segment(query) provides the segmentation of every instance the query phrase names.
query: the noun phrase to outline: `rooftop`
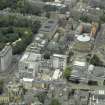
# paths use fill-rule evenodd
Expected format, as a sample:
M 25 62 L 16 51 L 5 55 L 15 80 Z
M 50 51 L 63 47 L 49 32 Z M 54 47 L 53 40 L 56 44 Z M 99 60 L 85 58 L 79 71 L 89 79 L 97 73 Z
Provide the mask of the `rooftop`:
M 66 56 L 65 55 L 57 54 L 53 54 L 53 57 L 62 58 L 66 58 Z
M 33 82 L 33 79 L 27 78 L 23 78 L 23 81 L 26 82 Z
M 32 61 L 33 62 L 38 60 L 41 56 L 42 55 L 31 52 L 25 52 L 20 61 Z
M 11 48 L 11 46 L 10 45 L 6 45 L 0 52 L 0 56 L 4 56 Z
M 48 21 L 44 23 L 45 24 L 41 27 L 40 31 L 42 32 L 42 31 L 46 32 L 50 32 L 54 30 L 58 22 L 57 20 L 49 19 Z
M 76 61 L 74 61 L 74 66 L 78 66 L 85 67 L 86 66 L 86 62 Z
M 74 46 L 73 47 L 73 48 L 75 51 L 86 52 L 90 51 L 92 47 L 91 43 L 87 42 L 86 43 L 82 42 L 75 42 Z
M 89 42 L 90 41 L 90 37 L 88 35 L 82 34 L 84 35 L 79 35 L 77 38 L 78 41 L 83 42 Z

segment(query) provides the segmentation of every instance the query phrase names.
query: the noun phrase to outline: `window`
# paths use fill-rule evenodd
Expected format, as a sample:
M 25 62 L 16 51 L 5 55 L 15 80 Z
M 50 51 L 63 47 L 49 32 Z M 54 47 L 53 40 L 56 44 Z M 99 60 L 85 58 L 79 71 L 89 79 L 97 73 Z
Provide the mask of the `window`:
M 26 67 L 25 65 L 25 69 L 28 69 L 27 65 Z

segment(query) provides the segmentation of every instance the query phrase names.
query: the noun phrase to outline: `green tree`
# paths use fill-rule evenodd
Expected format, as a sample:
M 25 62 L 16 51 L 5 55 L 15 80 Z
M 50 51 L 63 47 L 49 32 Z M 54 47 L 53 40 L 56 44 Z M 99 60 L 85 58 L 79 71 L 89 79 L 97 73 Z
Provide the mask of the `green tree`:
M 57 100 L 59 99 L 52 99 L 50 104 L 48 105 L 61 105 L 61 103 Z
M 43 57 L 45 58 L 43 59 L 50 59 L 51 53 L 46 51 L 47 52 L 45 52 Z
M 41 22 L 39 21 L 34 21 L 31 27 L 33 32 L 33 33 L 37 33 L 39 28 L 41 27 Z
M 40 102 L 43 103 L 44 103 L 46 96 L 47 96 L 46 93 L 41 93 L 43 94 L 38 94 L 37 96 Z
M 66 79 L 69 79 L 72 69 L 71 67 L 66 67 L 63 74 Z
M 6 43 L 0 43 L 0 51 L 4 48 L 5 44 Z
M 90 60 L 90 64 L 92 64 L 96 66 L 102 66 L 103 64 L 103 63 L 97 55 L 93 55 L 93 56 Z
M 81 21 L 86 22 L 92 22 L 92 20 L 87 16 L 81 16 L 80 19 Z
M 50 18 L 50 14 L 51 16 L 50 12 L 46 12 L 46 17 L 49 18 Z
M 105 21 L 105 14 L 102 16 L 100 16 L 100 22 L 104 23 Z
M 0 94 L 4 93 L 3 92 L 4 82 L 3 80 L 0 80 Z

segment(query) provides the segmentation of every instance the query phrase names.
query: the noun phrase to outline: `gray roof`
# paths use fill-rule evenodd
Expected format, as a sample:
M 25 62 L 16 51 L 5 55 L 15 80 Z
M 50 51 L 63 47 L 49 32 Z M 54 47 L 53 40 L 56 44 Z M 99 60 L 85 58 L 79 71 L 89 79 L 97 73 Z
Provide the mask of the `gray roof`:
M 49 32 L 53 31 L 58 23 L 58 21 L 56 20 L 50 19 L 46 22 L 45 22 L 43 26 L 41 27 L 40 32 L 43 32 L 41 31 L 45 32 Z
M 9 45 L 5 46 L 0 52 L 0 56 L 5 56 L 11 48 L 11 46 Z
M 95 67 L 95 68 L 92 73 L 93 73 L 94 76 L 99 77 L 105 77 L 105 68 L 103 67 Z

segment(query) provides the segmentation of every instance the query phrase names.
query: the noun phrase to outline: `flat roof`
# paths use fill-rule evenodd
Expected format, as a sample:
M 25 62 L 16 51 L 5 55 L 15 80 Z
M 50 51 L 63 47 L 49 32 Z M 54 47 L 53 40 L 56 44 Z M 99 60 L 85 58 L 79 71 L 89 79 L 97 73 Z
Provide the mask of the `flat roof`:
M 57 54 L 53 54 L 54 57 L 62 58 L 66 58 L 66 55 Z
M 56 70 L 55 70 L 53 75 L 52 78 L 53 80 L 58 79 L 60 72 L 60 70 L 58 69 Z
M 58 2 L 46 2 L 46 5 L 56 6 L 61 7 L 66 7 L 66 5 L 64 4 L 62 4 Z
M 42 32 L 42 31 L 45 32 L 49 32 L 53 31 L 56 27 L 56 26 L 58 23 L 58 21 L 53 19 L 49 19 L 48 21 L 43 24 L 39 31 Z
M 9 45 L 8 45 L 4 46 L 5 47 L 1 50 L 0 51 L 0 56 L 3 56 L 8 53 L 8 52 L 11 48 L 11 46 Z
M 82 42 L 86 42 L 90 41 L 90 37 L 87 35 L 86 35 L 82 34 L 84 35 L 79 35 L 77 38 L 78 41 Z
M 78 61 L 74 61 L 74 66 L 78 66 L 85 67 L 86 66 L 86 62 Z
M 41 57 L 41 54 L 37 54 L 33 52 L 25 52 L 20 60 L 21 61 L 35 61 Z
M 29 52 L 25 52 L 20 60 L 21 61 L 26 60 L 28 58 L 29 54 Z
M 23 81 L 26 82 L 31 82 L 35 79 L 26 78 L 23 78 Z
M 61 3 L 61 0 L 55 0 L 55 2 L 60 3 Z

